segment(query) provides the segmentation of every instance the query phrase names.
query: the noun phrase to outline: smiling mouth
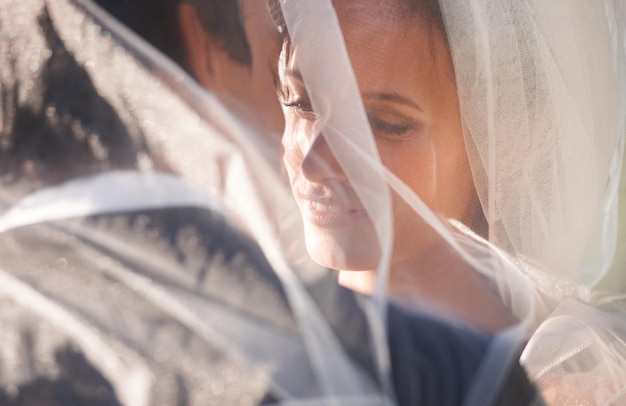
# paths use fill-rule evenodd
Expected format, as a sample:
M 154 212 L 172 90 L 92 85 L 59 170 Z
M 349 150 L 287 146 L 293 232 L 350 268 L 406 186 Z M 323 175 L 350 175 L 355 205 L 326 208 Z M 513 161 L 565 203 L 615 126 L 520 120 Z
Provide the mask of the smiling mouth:
M 363 211 L 363 209 L 355 209 L 344 205 L 330 204 L 326 204 L 309 200 L 307 199 L 306 204 L 310 210 L 321 212 L 338 213 L 349 213 L 354 212 Z
M 359 220 L 367 217 L 367 213 L 364 208 L 353 205 L 334 202 L 323 202 L 315 201 L 303 198 L 301 207 L 303 216 L 311 223 L 316 226 L 324 228 L 336 228 L 348 226 Z

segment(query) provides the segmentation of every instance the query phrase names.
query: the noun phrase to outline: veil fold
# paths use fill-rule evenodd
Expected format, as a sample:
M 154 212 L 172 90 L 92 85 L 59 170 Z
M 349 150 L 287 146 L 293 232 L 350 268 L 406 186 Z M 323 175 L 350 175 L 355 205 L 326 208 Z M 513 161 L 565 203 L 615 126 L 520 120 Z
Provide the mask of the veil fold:
M 600 292 L 601 280 L 623 273 L 623 230 L 618 227 L 620 188 L 626 130 L 626 6 L 620 0 L 543 2 L 538 0 L 398 1 L 408 7 L 399 19 L 385 7 L 393 3 L 346 0 L 278 0 L 276 9 L 287 28 L 279 74 L 283 88 L 289 75 L 302 82 L 308 102 L 283 95 L 284 111 L 309 117 L 300 127 L 289 121 L 283 137 L 255 127 L 255 113 L 234 101 L 230 105 L 200 87 L 180 68 L 89 0 L 11 0 L 0 3 L 0 55 L 7 63 L 0 71 L 0 172 L 0 236 L 5 257 L 0 263 L 0 317 L 16 321 L 2 311 L 22 304 L 25 321 L 40 316 L 55 333 L 45 346 L 53 347 L 62 336 L 86 350 L 85 359 L 100 368 L 118 390 L 120 403 L 141 405 L 185 391 L 185 380 L 164 367 L 151 375 L 151 340 L 164 348 L 155 359 L 179 363 L 197 404 L 263 401 L 261 392 L 268 387 L 276 404 L 390 405 L 400 401 L 395 382 L 428 381 L 429 360 L 409 357 L 408 376 L 397 377 L 403 360 L 392 345 L 410 349 L 421 324 L 401 324 L 412 316 L 451 327 L 454 339 L 468 338 L 470 346 L 443 349 L 424 339 L 417 348 L 452 367 L 460 360 L 473 366 L 449 370 L 470 405 L 495 404 L 520 353 L 525 369 L 551 403 L 566 405 L 570 398 L 606 405 L 626 400 L 626 307 L 622 298 Z M 427 22 L 426 42 L 419 42 L 421 70 L 430 60 L 451 61 L 456 103 L 443 102 L 437 107 L 458 107 L 462 154 L 449 158 L 434 124 L 415 124 L 390 112 L 386 104 L 400 99 L 377 93 L 378 111 L 362 88 L 367 67 L 379 67 L 377 54 L 403 57 L 412 30 Z M 198 252 L 202 234 L 180 209 L 198 212 L 224 235 L 240 237 L 262 265 L 255 272 L 246 255 L 219 253 L 212 262 Z M 43 147 L 8 156 L 3 148 L 17 142 L 15 134 L 39 136 L 35 124 L 60 130 L 45 133 L 63 145 L 69 133 L 89 148 L 48 151 Z M 341 273 L 349 271 L 354 252 L 367 263 L 357 271 L 373 271 L 374 285 L 370 296 L 350 295 L 333 283 L 329 265 Z M 309 216 L 338 234 L 343 245 L 321 252 L 341 264 L 314 263 L 305 208 L 332 213 Z M 37 241 L 84 248 L 75 262 L 96 261 L 98 272 L 79 271 L 64 255 L 20 246 L 32 231 Z M 408 129 L 418 132 L 417 153 L 407 161 L 415 180 L 396 170 L 403 160 L 389 154 L 410 148 L 390 135 Z M 149 208 L 183 218 L 184 229 L 168 239 L 169 222 L 156 226 L 141 213 Z M 322 185 L 303 190 L 321 201 L 297 203 L 299 189 L 287 183 L 317 171 Z M 204 266 L 238 266 L 247 272 L 222 275 L 226 288 L 206 282 Z M 417 21 L 403 32 L 404 43 L 395 49 L 392 30 L 376 37 L 384 22 L 399 23 L 416 15 Z M 91 297 L 119 290 L 125 299 L 102 311 Z M 201 371 L 221 352 L 234 360 L 212 375 Z M 461 155 L 467 158 L 467 172 L 454 172 L 460 179 L 440 177 Z M 392 67 L 375 72 L 373 83 L 386 86 L 399 72 Z M 101 114 L 88 125 L 73 118 L 72 108 Z M 299 164 L 288 157 L 290 141 L 310 160 Z M 238 378 L 250 384 L 248 392 L 227 386 Z M 453 86 L 427 78 L 438 94 Z M 341 217 L 362 227 L 351 235 Z M 440 35 L 447 43 L 446 53 L 435 47 Z M 472 194 L 457 192 L 470 178 Z M 87 160 L 74 159 L 86 150 L 95 151 Z M 266 298 L 257 310 L 248 300 Z M 457 393 L 442 389 L 452 404 Z M 483 328 L 494 335 L 489 339 L 475 330 Z M 89 330 L 96 319 L 102 335 Z M 130 272 L 130 264 L 140 264 L 140 272 Z M 444 344 L 450 331 L 439 329 Z M 436 32 L 439 15 L 445 32 Z M 417 102 L 421 115 L 431 110 Z M 40 278 L 42 268 L 55 278 Z M 167 385 L 153 385 L 165 375 Z
M 497 397 L 515 363 L 510 354 L 515 349 L 504 341 L 491 353 L 489 337 L 464 326 L 449 326 L 432 317 L 396 308 L 388 314 L 385 292 L 373 300 L 338 287 L 328 270 L 310 261 L 305 251 L 300 215 L 281 171 L 280 134 L 267 133 L 255 125 L 255 113 L 234 101 L 230 105 L 200 87 L 185 72 L 89 0 L 21 0 L 0 3 L 0 58 L 6 64 L 1 71 L 0 192 L 0 317 L 5 327 L 0 334 L 0 403 L 32 395 L 80 397 L 83 402 L 108 401 L 114 404 L 142 405 L 186 402 L 190 404 L 385 405 L 396 403 L 394 371 L 408 371 L 402 401 L 421 398 L 459 403 L 470 389 L 476 406 Z M 375 187 L 363 190 L 363 200 L 375 199 L 368 208 L 391 220 L 383 178 Z M 365 132 L 362 156 L 377 162 L 376 147 Z M 442 385 L 444 365 L 457 384 L 452 391 Z M 490 361 L 476 380 L 468 379 L 487 353 Z M 380 228 L 380 241 L 390 241 L 390 224 Z M 362 181 L 374 176 L 358 170 L 352 174 Z M 492 375 L 502 375 L 502 384 L 485 383 Z M 351 152 L 351 138 L 337 145 Z M 40 394 L 47 387 L 62 388 L 52 394 Z M 75 368 L 90 372 L 84 376 L 71 375 Z M 437 374 L 439 386 L 425 385 Z M 77 384 L 94 389 L 73 392 Z M 39 357 L 33 365 L 19 362 Z M 382 284 L 386 264 L 380 267 Z M 399 336 L 386 336 L 389 328 Z M 414 391 L 422 383 L 424 394 Z M 353 98 L 359 96 L 352 82 Z
M 4 2 L 0 7 L 0 37 L 3 59 L 15 63 L 2 70 L 4 91 L 2 105 L 3 122 L 14 122 L 17 128 L 2 128 L 3 143 L 17 142 L 9 137 L 24 136 L 11 114 L 31 108 L 34 116 L 62 129 L 55 136 L 83 131 L 88 143 L 101 143 L 103 162 L 119 153 L 130 155 L 127 164 L 100 168 L 97 175 L 70 154 L 60 181 L 45 173 L 35 182 L 6 163 L 2 173 L 7 186 L 2 189 L 2 235 L 18 233 L 25 227 L 83 217 L 107 216 L 144 210 L 166 210 L 180 207 L 218 212 L 243 231 L 239 238 L 256 240 L 263 252 L 296 320 L 294 325 L 281 326 L 255 321 L 246 309 L 245 298 L 233 299 L 216 291 L 199 294 L 195 283 L 179 286 L 182 263 L 153 260 L 154 253 L 129 241 L 127 246 L 81 225 L 60 229 L 74 239 L 90 241 L 113 256 L 118 255 L 130 263 L 149 265 L 144 276 L 123 271 L 107 271 L 110 277 L 179 322 L 205 345 L 212 346 L 233 359 L 238 368 L 223 367 L 223 373 L 256 389 L 235 393 L 209 385 L 227 385 L 227 381 L 207 377 L 190 395 L 200 402 L 258 401 L 259 390 L 268 385 L 278 402 L 341 402 L 359 404 L 385 404 L 377 385 L 344 349 L 345 334 L 337 333 L 329 319 L 341 317 L 342 309 L 320 310 L 309 289 L 328 278 L 326 269 L 303 263 L 295 270 L 289 258 L 289 239 L 284 235 L 296 233 L 295 206 L 280 175 L 279 136 L 249 126 L 255 116 L 242 106 L 235 106 L 242 116 L 233 114 L 215 96 L 200 88 L 185 72 L 89 0 Z M 49 319 L 82 347 L 88 360 L 98 366 L 106 362 L 108 347 L 118 348 L 118 344 L 139 334 L 137 330 L 154 327 L 137 325 L 125 332 L 111 313 L 102 319 L 107 333 L 101 350 L 93 334 L 87 334 L 90 311 L 65 305 L 58 310 L 63 317 Z M 127 352 L 138 352 L 137 370 L 114 357 L 103 373 L 114 383 L 123 404 L 146 404 L 158 400 L 142 350 L 143 342 Z M 44 319 L 56 310 L 38 305 L 28 287 L 17 289 L 23 283 L 11 275 L 18 263 L 6 261 L 0 267 L 6 289 L 0 289 L 2 300 L 16 301 Z M 102 116 L 87 124 L 71 120 L 78 103 Z M 90 84 L 83 101 L 60 97 L 55 79 L 74 96 L 85 81 Z M 196 352 L 198 372 L 216 355 L 209 352 Z M 246 260 L 243 255 L 229 260 L 244 277 Z M 182 367 L 193 370 L 192 360 L 178 347 Z M 58 299 L 65 295 L 52 280 L 48 293 Z M 73 88 L 67 73 L 80 74 L 80 84 Z M 117 133 L 127 137 L 122 146 L 110 141 Z M 338 290 L 327 285 L 325 295 L 332 299 Z M 251 273 L 243 286 L 255 291 Z M 269 320 L 282 319 L 279 313 L 263 315 Z M 123 388 L 134 381 L 138 385 L 126 393 Z M 221 319 L 225 326 L 216 330 L 205 318 L 216 326 Z M 64 183 L 63 175 L 78 179 Z M 20 57 L 12 57 L 14 50 L 20 48 Z M 12 256 L 21 251 L 7 248 Z M 218 305 L 226 299 L 226 311 Z M 174 241 L 184 247 L 190 242 Z M 243 288 L 233 286 L 232 294 Z M 265 301 L 273 303 L 272 293 Z M 87 96 L 98 100 L 90 104 Z

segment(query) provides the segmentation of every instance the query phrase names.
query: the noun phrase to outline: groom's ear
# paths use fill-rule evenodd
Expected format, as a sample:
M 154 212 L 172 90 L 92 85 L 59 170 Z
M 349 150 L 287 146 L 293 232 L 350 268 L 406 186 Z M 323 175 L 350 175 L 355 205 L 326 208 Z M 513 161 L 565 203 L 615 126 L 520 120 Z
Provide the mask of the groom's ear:
M 208 90 L 215 91 L 219 85 L 220 73 L 222 68 L 221 61 L 224 56 L 224 52 L 220 49 L 219 44 L 203 27 L 200 19 L 198 15 L 198 10 L 192 5 L 183 3 L 178 6 L 178 13 L 179 25 L 185 51 L 186 62 L 190 72 L 199 83 Z

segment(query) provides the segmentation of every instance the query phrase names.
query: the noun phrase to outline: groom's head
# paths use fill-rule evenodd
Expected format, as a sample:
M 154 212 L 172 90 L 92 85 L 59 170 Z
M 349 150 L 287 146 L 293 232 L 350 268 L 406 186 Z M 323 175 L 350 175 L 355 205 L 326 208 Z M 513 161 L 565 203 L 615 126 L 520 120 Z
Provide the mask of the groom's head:
M 187 70 L 203 87 L 214 93 L 227 105 L 236 109 L 240 107 L 254 114 L 264 127 L 281 134 L 284 123 L 282 112 L 276 94 L 277 64 L 282 42 L 280 35 L 274 23 L 266 2 L 261 0 L 95 0 L 104 8 L 149 42 Z

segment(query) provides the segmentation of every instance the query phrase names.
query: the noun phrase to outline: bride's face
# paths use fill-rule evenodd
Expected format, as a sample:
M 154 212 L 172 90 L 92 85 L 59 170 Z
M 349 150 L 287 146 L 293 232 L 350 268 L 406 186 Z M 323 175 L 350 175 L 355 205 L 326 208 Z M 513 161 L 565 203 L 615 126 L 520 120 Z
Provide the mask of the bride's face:
M 459 109 L 452 64 L 443 34 L 438 27 L 416 14 L 401 16 L 390 3 L 376 0 L 342 0 L 336 9 L 346 44 L 381 159 L 384 165 L 409 187 L 437 214 L 469 223 L 477 204 L 461 129 Z M 331 268 L 352 270 L 375 269 L 378 257 L 378 246 L 371 223 L 340 165 L 333 155 L 323 136 L 316 137 L 315 122 L 318 118 L 312 110 L 295 58 L 300 51 L 296 48 L 288 61 L 285 80 L 286 132 L 283 141 L 285 149 L 285 163 L 295 197 L 302 213 L 309 252 L 316 261 Z M 405 202 L 393 194 L 394 242 L 393 263 L 408 261 L 428 248 L 434 242 L 434 234 Z

